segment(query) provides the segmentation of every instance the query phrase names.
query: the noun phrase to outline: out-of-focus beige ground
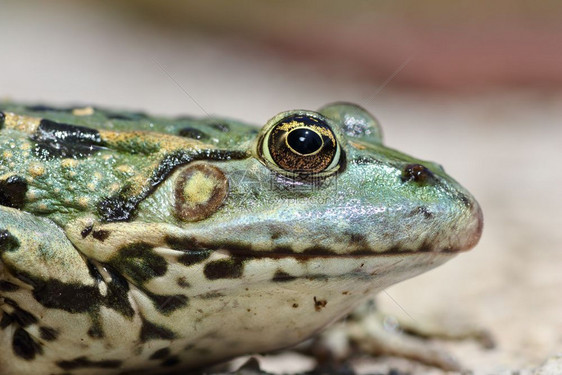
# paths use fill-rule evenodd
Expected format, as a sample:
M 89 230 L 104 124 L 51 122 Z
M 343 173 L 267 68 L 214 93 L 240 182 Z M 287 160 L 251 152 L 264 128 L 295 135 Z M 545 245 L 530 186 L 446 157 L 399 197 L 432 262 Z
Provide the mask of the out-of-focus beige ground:
M 170 34 L 143 27 L 132 19 L 73 2 L 18 3 L 1 1 L 2 17 L 0 24 L 0 97 L 29 102 L 46 102 L 55 104 L 90 103 L 103 106 L 140 109 L 155 113 L 205 115 L 183 91 L 187 91 L 207 113 L 224 115 L 260 124 L 282 110 L 297 108 L 313 109 L 334 100 L 347 100 L 363 105 L 377 116 L 383 125 L 387 144 L 410 154 L 439 162 L 477 197 L 484 209 L 485 229 L 481 242 L 476 249 L 427 274 L 393 287 L 387 291 L 411 317 L 441 316 L 474 322 L 491 330 L 498 342 L 497 349 L 486 351 L 471 342 L 441 343 L 477 374 L 498 374 L 513 370 L 529 370 L 562 350 L 562 150 L 562 92 L 488 91 L 468 96 L 454 96 L 395 90 L 391 81 L 381 90 L 381 83 L 353 83 L 319 73 L 309 65 L 296 65 L 253 49 L 247 43 L 204 36 Z M 361 361 L 360 371 L 384 370 L 392 367 L 409 369 L 417 373 L 440 372 L 399 360 L 381 358 Z M 266 361 L 265 368 L 274 371 L 292 370 L 293 360 Z M 383 293 L 378 299 L 384 310 L 399 315 L 405 313 Z

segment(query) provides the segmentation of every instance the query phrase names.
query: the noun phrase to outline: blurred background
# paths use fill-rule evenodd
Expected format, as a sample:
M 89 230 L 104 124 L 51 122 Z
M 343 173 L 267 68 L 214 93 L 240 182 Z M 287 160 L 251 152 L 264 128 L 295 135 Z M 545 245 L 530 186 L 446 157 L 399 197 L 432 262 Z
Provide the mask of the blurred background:
M 492 3 L 468 1 L 300 1 L 150 1 L 146 0 L 96 1 L 0 1 L 0 99 L 57 105 L 86 104 L 143 111 L 168 115 L 218 115 L 240 119 L 260 125 L 280 111 L 298 108 L 315 109 L 331 101 L 344 100 L 360 104 L 377 116 L 384 127 L 386 144 L 418 157 L 439 162 L 478 198 L 484 210 L 485 230 L 478 248 L 427 274 L 391 288 L 388 293 L 413 318 L 456 319 L 490 329 L 497 341 L 496 349 L 486 350 L 473 342 L 437 342 L 477 374 L 528 373 L 562 349 L 562 172 L 562 2 L 554 1 L 499 0 Z M 359 372 L 384 372 L 394 368 L 416 374 L 441 372 L 399 359 L 383 357 L 356 362 Z M 270 371 L 290 371 L 301 362 L 267 357 L 263 366 Z M 407 319 L 400 307 L 384 293 L 378 300 L 385 312 Z

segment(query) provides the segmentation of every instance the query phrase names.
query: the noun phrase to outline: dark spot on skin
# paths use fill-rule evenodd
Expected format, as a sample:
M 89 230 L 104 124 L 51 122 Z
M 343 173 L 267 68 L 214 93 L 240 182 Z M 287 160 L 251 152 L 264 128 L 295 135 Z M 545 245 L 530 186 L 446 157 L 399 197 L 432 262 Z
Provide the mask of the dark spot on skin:
M 292 281 L 296 279 L 297 278 L 281 270 L 277 270 L 274 275 L 272 279 L 272 281 L 277 282 L 287 282 Z
M 164 327 L 148 321 L 143 318 L 142 320 L 143 322 L 140 334 L 140 339 L 142 342 L 146 342 L 150 340 L 157 339 L 168 340 L 172 340 L 176 338 L 176 335 L 170 330 Z
M 105 298 L 105 304 L 120 312 L 126 317 L 131 318 L 134 316 L 135 312 L 130 303 L 128 293 L 130 289 L 128 281 L 120 274 L 114 270 L 111 266 L 106 266 L 106 269 L 111 278 L 111 281 L 107 283 L 107 294 Z
M 229 124 L 222 122 L 217 122 L 209 124 L 210 127 L 214 129 L 225 133 L 230 131 L 230 127 Z
M 145 282 L 155 277 L 164 275 L 167 270 L 167 261 L 161 256 L 156 254 L 153 250 L 153 245 L 141 242 L 127 245 L 119 249 L 118 253 L 109 262 L 113 267 L 121 273 L 127 275 L 135 284 L 140 286 Z
M 210 137 L 202 131 L 201 130 L 190 127 L 185 127 L 181 129 L 180 130 L 178 134 L 180 135 L 180 136 L 198 140 L 204 139 L 208 139 Z
M 162 314 L 168 316 L 174 311 L 178 309 L 186 306 L 188 302 L 188 297 L 184 295 L 160 295 L 152 293 L 148 291 L 143 288 L 143 292 L 152 300 L 156 309 Z
M 381 164 L 381 161 L 372 157 L 368 156 L 361 156 L 351 160 L 352 163 L 355 164 L 359 165 L 374 164 Z
M 43 105 L 33 105 L 31 106 L 26 106 L 25 108 L 30 111 L 35 112 L 65 112 L 70 113 L 75 109 L 73 108 L 59 108 Z
M 272 231 L 270 239 L 273 240 L 273 241 L 278 239 L 279 238 L 283 235 L 282 232 L 278 231 Z
M 208 258 L 211 254 L 211 251 L 207 250 L 203 250 L 205 251 L 199 251 L 187 252 L 178 257 L 177 261 L 182 264 L 186 266 L 190 266 L 201 262 Z
M 463 194 L 458 194 L 460 195 L 460 199 L 464 206 L 468 208 L 472 208 L 473 205 L 471 200 L 466 196 Z
M 89 328 L 87 332 L 88 336 L 94 339 L 101 339 L 105 337 L 105 335 L 100 323 L 97 318 L 93 323 L 93 325 Z
M 59 332 L 55 329 L 48 327 L 41 326 L 39 329 L 40 337 L 42 339 L 46 341 L 53 341 L 57 339 L 59 335 Z
M 0 291 L 3 292 L 13 292 L 18 290 L 21 288 L 17 285 L 9 282 L 8 281 L 0 280 Z
M 37 143 L 34 151 L 36 156 L 44 160 L 54 158 L 71 158 L 80 159 L 91 155 L 104 148 L 105 144 L 97 130 L 81 126 L 59 123 L 45 119 L 42 119 L 36 132 L 30 138 Z
M 92 263 L 92 261 L 88 259 L 86 262 L 86 264 L 88 268 L 90 276 L 98 283 L 104 282 L 103 281 L 103 277 L 96 266 Z
M 428 210 L 427 207 L 422 206 L 418 206 L 420 207 L 417 207 L 411 211 L 411 215 L 413 216 L 421 214 L 427 219 L 429 219 L 433 218 L 433 213 Z
M 431 242 L 426 240 L 422 244 L 418 249 L 417 251 L 420 252 L 429 252 L 433 251 L 434 248 L 432 243 Z
M 205 265 L 204 272 L 205 276 L 210 280 L 225 279 L 233 279 L 240 278 L 243 273 L 243 264 L 241 260 L 234 258 L 230 258 L 226 259 L 222 259 L 210 262 Z
M 12 175 L 12 176 L 0 181 L 0 205 L 9 207 L 14 208 L 21 209 L 25 202 L 25 196 L 28 189 L 28 185 L 25 178 L 16 175 Z
M 151 360 L 160 360 L 165 358 L 169 356 L 170 354 L 170 349 L 168 348 L 163 348 L 154 352 L 149 358 Z
M 100 307 L 104 306 L 119 312 L 127 317 L 131 317 L 135 314 L 128 298 L 128 285 L 124 278 L 113 272 L 109 265 L 105 266 L 112 278 L 112 281 L 107 283 L 107 296 L 102 296 L 99 292 L 98 286 L 100 277 L 96 275 L 98 271 L 88 262 L 90 274 L 96 282 L 93 286 L 76 283 L 64 283 L 57 279 L 44 280 L 21 271 L 17 272 L 9 271 L 15 276 L 33 287 L 32 294 L 36 301 L 47 308 L 60 309 L 72 313 L 88 313 L 96 324 L 98 317 Z
M 119 196 L 113 196 L 115 197 L 110 197 L 103 200 L 98 203 L 98 211 L 100 215 L 105 222 L 111 222 L 128 221 L 132 219 L 132 215 L 137 206 L 139 202 L 133 199 L 130 199 Z
M 224 297 L 225 295 L 221 293 L 217 292 L 211 292 L 203 294 L 197 296 L 198 298 L 203 299 L 212 299 Z
M 71 313 L 78 313 L 90 311 L 95 301 L 99 301 L 100 297 L 96 287 L 86 286 L 80 284 L 64 283 L 56 279 L 52 279 L 48 281 L 44 281 L 38 279 L 33 280 L 41 286 L 35 287 L 33 291 L 33 295 L 36 300 L 44 306 L 50 308 L 61 309 Z
M 12 349 L 15 355 L 19 357 L 29 361 L 34 359 L 37 355 L 41 355 L 43 351 L 42 347 L 37 343 L 33 339 L 23 328 L 17 328 L 13 334 L 12 345 Z
M 94 226 L 90 225 L 86 227 L 81 231 L 81 234 L 82 238 L 86 238 L 92 231 Z
M 429 169 L 422 165 L 418 164 L 409 164 L 404 167 L 401 178 L 402 182 L 414 182 L 422 186 L 436 183 L 436 179 L 434 175 Z
M 191 250 L 200 250 L 204 248 L 200 245 L 197 241 L 191 237 L 182 237 L 166 236 L 165 241 L 170 248 L 174 250 L 188 251 Z
M 115 120 L 136 121 L 149 118 L 147 114 L 143 112 L 137 112 L 119 113 L 107 111 L 103 111 L 105 112 L 105 116 L 109 119 Z
M 112 360 L 92 361 L 87 358 L 83 356 L 67 361 L 57 361 L 56 363 L 59 368 L 66 370 L 71 370 L 83 368 L 104 368 L 108 369 L 113 368 L 119 368 L 123 362 L 119 360 Z
M 3 311 L 2 312 L 2 318 L 0 321 L 0 329 L 2 329 L 2 330 L 9 326 L 9 325 L 13 323 L 13 318 L 7 313 Z
M 8 298 L 4 298 L 4 302 L 8 305 L 12 306 L 13 310 L 11 314 L 12 319 L 18 323 L 22 327 L 26 327 L 30 325 L 34 324 L 38 322 L 37 318 L 32 314 L 21 308 L 20 308 L 16 302 Z
M 9 232 L 10 231 L 0 229 L 0 253 L 5 252 L 12 252 L 18 250 L 20 246 L 20 243 L 18 239 Z
M 97 231 L 93 231 L 92 235 L 94 239 L 101 241 L 99 242 L 104 242 L 109 236 L 110 235 L 110 231 L 104 230 L 95 230 Z
M 173 356 L 169 358 L 162 362 L 161 366 L 166 367 L 171 367 L 176 365 L 180 363 L 180 361 L 178 357 L 177 356 Z
M 248 158 L 250 154 L 243 151 L 207 150 L 203 150 L 197 153 L 182 151 L 177 151 L 165 156 L 159 165 L 154 171 L 149 181 L 148 187 L 142 191 L 139 195 L 133 196 L 127 196 L 126 191 L 117 192 L 115 196 L 105 198 L 100 201 L 97 206 L 99 215 L 104 222 L 110 222 L 129 221 L 133 218 L 139 203 L 152 193 L 177 167 L 199 160 L 211 161 L 209 160 L 217 161 L 240 160 Z
M 294 308 L 298 308 L 300 306 L 296 303 L 293 303 L 292 307 Z
M 319 245 L 315 245 L 317 246 L 310 247 L 303 250 L 302 254 L 311 255 L 320 255 L 318 256 L 327 255 L 332 255 L 335 253 L 330 249 Z
M 182 276 L 183 277 L 179 277 L 176 281 L 177 285 L 183 288 L 189 288 L 191 286 L 189 282 L 187 281 L 186 277 Z
M 323 299 L 317 299 L 315 295 L 313 298 L 314 302 L 314 307 L 317 312 L 321 311 L 327 304 L 328 303 L 327 300 Z

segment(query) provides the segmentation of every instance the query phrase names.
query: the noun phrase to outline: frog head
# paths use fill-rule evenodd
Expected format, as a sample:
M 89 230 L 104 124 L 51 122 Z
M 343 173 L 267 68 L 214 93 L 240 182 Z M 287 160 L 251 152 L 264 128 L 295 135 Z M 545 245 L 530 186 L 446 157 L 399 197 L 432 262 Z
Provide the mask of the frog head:
M 198 162 L 180 168 L 140 209 L 140 217 L 152 221 L 155 216 L 162 220 L 170 220 L 179 227 L 198 249 L 222 249 L 238 254 L 264 256 L 277 254 L 339 256 L 419 253 L 423 252 L 454 253 L 472 248 L 478 242 L 482 229 L 482 215 L 479 205 L 471 195 L 445 172 L 439 164 L 417 159 L 385 146 L 378 121 L 361 107 L 345 103 L 336 103 L 322 108 L 317 112 L 302 110 L 283 112 L 272 118 L 248 145 L 252 157 L 226 162 Z M 174 203 L 162 208 L 169 196 Z

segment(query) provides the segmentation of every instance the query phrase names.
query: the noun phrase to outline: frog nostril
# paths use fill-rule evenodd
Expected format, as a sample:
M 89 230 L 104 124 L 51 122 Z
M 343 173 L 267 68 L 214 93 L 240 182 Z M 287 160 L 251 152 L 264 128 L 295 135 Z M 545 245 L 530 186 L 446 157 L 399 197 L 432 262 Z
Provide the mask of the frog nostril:
M 421 185 L 433 184 L 436 180 L 434 175 L 429 169 L 424 166 L 420 164 L 409 164 L 404 167 L 401 178 L 402 182 L 408 182 L 412 181 Z

